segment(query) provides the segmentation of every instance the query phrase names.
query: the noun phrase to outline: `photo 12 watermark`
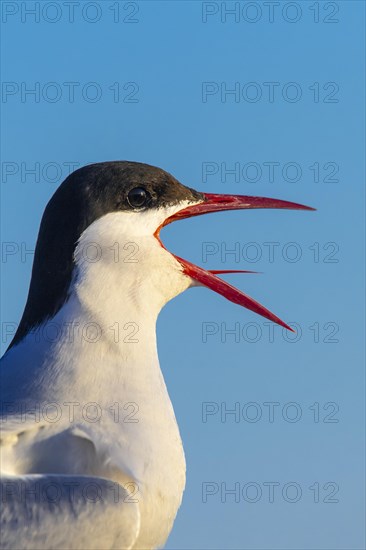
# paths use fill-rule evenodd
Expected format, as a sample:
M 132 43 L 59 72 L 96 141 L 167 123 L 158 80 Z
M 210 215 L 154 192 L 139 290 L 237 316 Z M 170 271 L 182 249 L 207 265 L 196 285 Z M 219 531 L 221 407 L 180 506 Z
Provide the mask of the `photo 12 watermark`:
M 66 1 L 37 1 L 28 0 L 24 1 L 1 1 L 1 19 L 3 24 L 19 23 L 24 24 L 38 24 L 42 23 L 55 25 L 68 23 L 73 24 L 77 24 L 84 23 L 93 25 L 102 22 L 118 24 L 136 24 L 140 22 L 140 16 L 141 2 L 133 1 L 121 1 L 117 0 L 111 1 L 87 1 L 83 0 L 79 1 L 70 0 Z
M 37 161 L 27 161 L 5 160 L 1 162 L 1 183 L 6 184 L 13 185 L 17 183 L 26 184 L 59 184 L 74 171 L 82 166 L 80 162 L 75 160 L 69 161 L 49 161 L 45 162 Z
M 134 241 L 119 242 L 115 241 L 109 245 L 103 244 L 93 241 L 78 246 L 75 255 L 80 266 L 87 263 L 94 264 L 103 261 L 110 263 L 116 263 L 137 264 L 140 260 L 140 245 Z M 6 264 L 16 262 L 24 264 L 28 262 L 33 262 L 35 250 L 31 245 L 23 241 L 18 242 L 14 241 L 3 241 L 1 244 L 1 263 Z M 55 247 L 56 252 L 61 256 L 67 249 L 60 244 Z
M 237 160 L 229 162 L 220 160 L 222 161 L 203 161 L 201 165 L 201 179 L 202 183 L 267 183 L 274 184 L 286 182 L 292 184 L 300 182 L 308 183 L 335 184 L 340 183 L 340 167 L 339 163 L 333 160 L 321 161 L 318 160 L 306 163 L 295 161 L 277 161 L 273 160 L 259 161 L 241 161 Z
M 40 343 L 55 344 L 59 343 L 83 345 L 84 344 L 96 344 L 101 341 L 112 344 L 128 345 L 141 343 L 139 335 L 141 327 L 139 323 L 129 319 L 122 321 L 116 321 L 109 325 L 103 325 L 95 321 L 89 321 L 85 323 L 81 323 L 77 320 L 68 322 L 64 322 L 53 319 L 48 321 L 41 325 L 34 328 L 27 333 L 28 341 L 38 344 Z M 1 322 L 1 340 L 4 345 L 9 344 L 15 335 L 19 325 L 14 321 L 4 321 Z
M 93 104 L 105 101 L 117 104 L 135 104 L 140 102 L 140 86 L 137 82 L 131 81 L 121 82 L 117 81 L 110 83 L 91 81 L 87 82 L 71 81 L 65 81 L 61 82 L 53 81 L 44 82 L 36 81 L 29 82 L 23 81 L 2 81 L 1 86 L 1 102 L 4 104 L 24 103 L 38 104 L 42 103 L 55 104 L 61 103 L 66 104 L 84 103 Z
M 201 243 L 201 260 L 205 264 L 213 258 L 220 261 L 221 264 L 246 262 L 252 264 L 263 262 L 271 264 L 278 263 L 284 263 L 296 264 L 300 262 L 311 262 L 315 264 L 337 264 L 341 261 L 340 250 L 340 246 L 336 241 L 331 241 L 322 243 L 318 242 L 301 243 L 294 241 L 283 242 L 277 241 L 267 241 L 261 242 L 251 241 L 247 242 L 205 241 Z
M 201 407 L 201 420 L 203 424 L 236 424 L 247 423 L 251 424 L 264 423 L 272 424 L 277 423 L 283 423 L 296 424 L 300 422 L 319 424 L 338 424 L 340 421 L 339 415 L 340 407 L 338 403 L 333 401 L 322 403 L 315 401 L 311 403 L 301 403 L 297 401 L 290 401 L 286 402 L 276 401 L 265 401 L 261 402 L 255 401 L 219 401 L 203 401 Z
M 272 0 L 263 0 L 261 1 L 204 1 L 201 5 L 201 21 L 204 23 L 240 24 L 270 23 L 268 24 L 281 23 L 293 25 L 303 22 L 310 23 L 336 24 L 340 22 L 340 2 L 322 1 L 288 2 Z
M 340 87 L 338 83 L 333 81 L 323 82 L 299 82 L 289 81 L 285 82 L 275 81 L 266 81 L 262 82 L 254 81 L 243 82 L 239 81 L 204 81 L 201 85 L 201 101 L 205 104 L 209 104 L 248 103 L 246 104 L 265 103 L 271 104 L 278 103 L 286 103 L 293 104 L 301 102 L 308 102 L 316 104 L 338 104 L 340 101 Z
M 0 502 L 4 505 L 19 504 L 30 506 L 35 503 L 40 504 L 66 505 L 80 504 L 81 499 L 86 504 L 113 504 L 121 503 L 128 504 L 139 502 L 139 487 L 137 483 L 132 481 L 120 484 L 111 480 L 87 476 L 64 475 L 62 476 L 45 474 L 34 479 L 30 478 L 26 480 L 6 477 L 0 481 Z M 32 516 L 28 516 L 28 523 L 31 522 Z
M 302 502 L 317 504 L 338 504 L 340 501 L 339 495 L 340 489 L 339 484 L 334 481 L 328 481 L 324 482 L 314 481 L 309 485 L 295 481 L 250 481 L 246 482 L 238 481 L 203 481 L 201 485 L 201 498 L 203 504 L 214 503 L 228 504 L 233 503 L 239 504 L 242 503 L 252 504 L 261 503 L 283 503 L 296 504 Z
M 90 402 L 70 401 L 35 402 L 31 403 L 23 401 L 12 401 L 0 400 L 0 426 L 6 427 L 9 423 L 13 426 L 35 424 L 45 425 L 50 424 L 54 425 L 60 423 L 67 425 L 81 422 L 91 424 L 95 424 L 107 419 L 112 422 L 118 424 L 135 424 L 139 423 L 139 405 L 134 401 L 123 403 L 118 402 L 108 403 L 99 403 L 95 401 Z M 7 434 L 5 429 L 1 440 L 6 446 Z M 12 432 L 9 437 L 13 437 Z
M 341 330 L 339 322 L 333 321 L 320 322 L 316 321 L 305 324 L 290 320 L 287 324 L 293 330 L 291 331 L 270 321 L 263 321 L 259 322 L 253 321 L 244 323 L 240 321 L 202 321 L 201 326 L 201 340 L 203 344 L 215 344 L 219 343 L 224 344 L 259 344 L 267 343 L 272 344 L 280 342 L 284 342 L 288 344 L 295 344 L 300 342 L 304 342 L 308 344 L 339 344 L 341 340 L 340 336 Z

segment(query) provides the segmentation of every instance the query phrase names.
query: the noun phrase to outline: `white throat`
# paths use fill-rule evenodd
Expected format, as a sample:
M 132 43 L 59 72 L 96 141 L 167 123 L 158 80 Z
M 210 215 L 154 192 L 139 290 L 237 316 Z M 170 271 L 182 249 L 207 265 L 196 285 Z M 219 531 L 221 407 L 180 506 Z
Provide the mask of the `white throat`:
M 128 319 L 125 315 L 139 317 L 140 322 L 144 319 L 156 320 L 158 313 L 167 302 L 190 286 L 190 279 L 183 275 L 181 266 L 173 256 L 163 248 L 153 234 L 154 231 L 169 213 L 181 208 L 142 213 L 111 213 L 98 220 L 88 227 L 79 240 L 75 255 L 77 270 L 77 278 L 75 282 L 75 291 L 83 306 L 104 324 L 119 322 L 136 322 L 138 319 Z

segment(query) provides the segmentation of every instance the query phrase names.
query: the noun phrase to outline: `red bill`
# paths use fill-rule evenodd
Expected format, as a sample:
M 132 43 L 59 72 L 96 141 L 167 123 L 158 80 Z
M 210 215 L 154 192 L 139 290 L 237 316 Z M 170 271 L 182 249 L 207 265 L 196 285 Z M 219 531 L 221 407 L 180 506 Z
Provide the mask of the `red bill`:
M 276 199 L 259 197 L 235 195 L 203 193 L 204 198 L 203 202 L 191 205 L 166 218 L 155 234 L 160 243 L 159 233 L 161 228 L 174 221 L 214 212 L 229 210 L 250 209 L 269 208 L 276 209 L 315 210 L 314 208 L 291 202 Z M 183 272 L 201 285 L 209 288 L 227 299 L 248 309 L 274 322 L 291 331 L 294 331 L 286 323 L 258 302 L 241 291 L 217 276 L 218 274 L 233 273 L 256 273 L 251 271 L 235 270 L 206 270 L 180 257 L 174 255 L 183 267 Z

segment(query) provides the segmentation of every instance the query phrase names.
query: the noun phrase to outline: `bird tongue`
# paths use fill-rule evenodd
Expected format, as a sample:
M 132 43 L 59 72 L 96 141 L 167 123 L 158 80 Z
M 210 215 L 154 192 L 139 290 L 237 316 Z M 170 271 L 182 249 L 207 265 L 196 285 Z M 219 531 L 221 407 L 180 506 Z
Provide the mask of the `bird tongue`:
M 219 211 L 244 209 L 265 208 L 306 210 L 314 210 L 313 208 L 291 202 L 275 199 L 259 197 L 235 195 L 201 193 L 204 197 L 204 201 L 200 203 L 189 206 L 168 217 L 158 229 L 155 236 L 159 239 L 159 232 L 162 227 L 174 221 L 191 217 Z M 232 273 L 253 273 L 253 272 L 234 270 L 206 270 L 180 257 L 173 255 L 182 266 L 184 273 L 204 286 L 209 288 L 233 302 L 245 307 L 250 310 L 278 324 L 291 331 L 294 331 L 286 323 L 259 303 L 225 281 L 216 276 L 217 274 Z

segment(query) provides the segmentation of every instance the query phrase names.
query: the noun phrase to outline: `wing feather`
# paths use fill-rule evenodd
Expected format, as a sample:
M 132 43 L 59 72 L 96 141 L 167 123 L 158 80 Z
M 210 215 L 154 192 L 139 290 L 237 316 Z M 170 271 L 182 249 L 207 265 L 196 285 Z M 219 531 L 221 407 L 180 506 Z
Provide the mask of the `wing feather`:
M 132 548 L 138 536 L 140 527 L 140 514 L 138 502 L 120 485 L 110 480 L 99 477 L 50 474 L 44 475 L 35 474 L 22 476 L 1 476 L 0 485 L 0 546 L 1 550 L 66 550 L 99 550 L 128 549 Z

